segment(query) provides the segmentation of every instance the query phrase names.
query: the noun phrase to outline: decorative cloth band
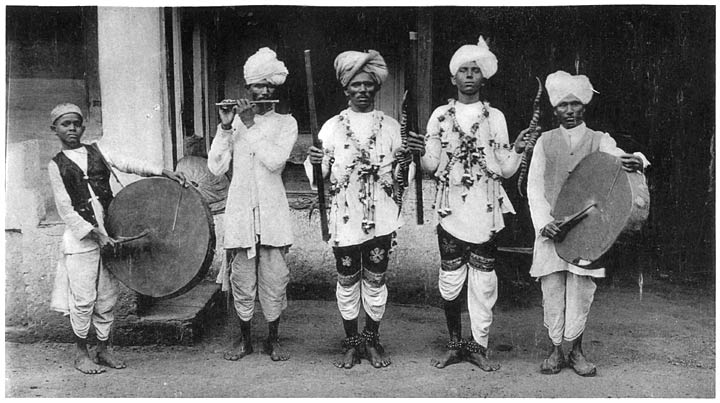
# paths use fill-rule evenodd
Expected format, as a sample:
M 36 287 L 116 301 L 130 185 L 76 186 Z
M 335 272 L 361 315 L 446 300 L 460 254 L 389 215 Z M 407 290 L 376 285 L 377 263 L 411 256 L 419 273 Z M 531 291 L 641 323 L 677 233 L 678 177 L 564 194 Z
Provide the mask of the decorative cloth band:
M 455 271 L 462 267 L 466 260 L 462 257 L 458 257 L 458 258 L 446 260 L 441 260 L 441 269 L 444 271 Z
M 362 269 L 362 278 L 373 287 L 382 287 L 385 283 L 385 273 L 374 273 L 367 269 Z
M 349 287 L 355 284 L 360 280 L 361 273 L 362 272 L 358 271 L 356 273 L 348 275 L 344 275 L 340 273 L 337 273 L 337 280 L 340 285 L 344 287 Z
M 469 258 L 469 265 L 473 268 L 485 272 L 492 272 L 495 267 L 495 263 L 496 259 L 493 257 L 487 257 L 471 252 Z

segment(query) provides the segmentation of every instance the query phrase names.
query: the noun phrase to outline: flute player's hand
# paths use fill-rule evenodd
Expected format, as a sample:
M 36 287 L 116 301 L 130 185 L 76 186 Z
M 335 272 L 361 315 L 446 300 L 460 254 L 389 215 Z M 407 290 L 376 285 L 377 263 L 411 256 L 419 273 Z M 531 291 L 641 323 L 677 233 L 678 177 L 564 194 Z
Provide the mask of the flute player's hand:
M 324 154 L 323 150 L 320 148 L 314 146 L 310 146 L 308 150 L 308 154 L 309 158 L 311 164 L 320 164 L 323 162 Z
M 224 130 L 228 130 L 232 129 L 232 122 L 236 114 L 237 105 L 228 105 L 219 107 L 219 116 L 221 123 L 221 125 Z M 226 99 L 221 102 L 229 104 L 232 103 L 236 103 L 236 101 L 230 99 Z
M 244 125 L 248 128 L 252 127 L 254 125 L 254 121 L 255 111 L 253 107 L 254 105 L 247 99 L 243 98 L 238 100 L 237 104 L 237 108 L 240 118 Z

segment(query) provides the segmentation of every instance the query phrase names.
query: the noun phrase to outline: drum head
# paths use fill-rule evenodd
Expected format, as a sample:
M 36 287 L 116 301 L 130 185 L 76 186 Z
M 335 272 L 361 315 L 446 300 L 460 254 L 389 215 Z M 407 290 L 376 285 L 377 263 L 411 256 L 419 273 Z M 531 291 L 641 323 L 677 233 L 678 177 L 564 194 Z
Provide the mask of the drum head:
M 560 191 L 552 213 L 553 217 L 560 219 L 571 216 L 594 203 L 596 205 L 587 211 L 587 216 L 571 229 L 563 240 L 555 243 L 556 253 L 564 260 L 572 264 L 588 269 L 597 268 L 593 265 L 604 253 L 608 251 L 627 224 L 633 207 L 633 199 L 627 172 L 622 169 L 622 165 L 617 157 L 601 152 L 595 152 L 582 159 L 569 176 Z
M 139 180 L 127 186 L 119 192 L 110 204 L 106 225 L 109 235 L 114 238 L 133 237 L 146 233 L 143 237 L 122 243 L 116 250 L 103 249 L 103 261 L 108 269 L 129 288 L 141 294 L 157 298 L 170 298 L 184 293 L 202 280 L 211 265 L 215 246 L 215 240 L 212 217 L 199 192 L 191 186 L 184 188 L 176 182 L 166 178 L 155 177 Z

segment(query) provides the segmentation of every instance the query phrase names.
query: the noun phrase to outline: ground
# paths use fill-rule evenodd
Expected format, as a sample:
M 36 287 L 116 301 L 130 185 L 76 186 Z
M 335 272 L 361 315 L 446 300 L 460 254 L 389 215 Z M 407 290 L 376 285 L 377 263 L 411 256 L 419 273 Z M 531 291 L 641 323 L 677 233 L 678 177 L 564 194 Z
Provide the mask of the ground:
M 636 397 L 715 398 L 715 292 L 658 282 L 645 285 L 642 296 L 637 287 L 601 285 L 596 295 L 585 336 L 585 353 L 599 368 L 595 378 L 581 378 L 566 368 L 558 375 L 541 375 L 539 366 L 549 345 L 542 323 L 542 312 L 536 284 L 529 289 L 525 306 L 501 303 L 496 308 L 490 339 L 491 356 L 503 366 L 497 373 L 485 373 L 466 362 L 440 370 L 430 366 L 430 359 L 441 355 L 447 336 L 442 309 L 425 306 L 389 305 L 381 329 L 381 339 L 394 363 L 385 369 L 374 369 L 366 361 L 350 370 L 336 369 L 331 362 L 340 355 L 341 325 L 334 301 L 290 301 L 281 326 L 281 341 L 292 354 L 291 361 L 275 363 L 259 352 L 267 329 L 263 320 L 255 319 L 255 353 L 237 362 L 224 361 L 221 356 L 229 336 L 240 329 L 219 317 L 209 324 L 201 341 L 190 347 L 169 346 L 115 347 L 126 358 L 128 368 L 97 375 L 82 375 L 72 367 L 73 345 L 58 343 L 6 343 L 5 397 L 498 397 Z M 463 319 L 465 335 L 469 330 L 465 313 Z

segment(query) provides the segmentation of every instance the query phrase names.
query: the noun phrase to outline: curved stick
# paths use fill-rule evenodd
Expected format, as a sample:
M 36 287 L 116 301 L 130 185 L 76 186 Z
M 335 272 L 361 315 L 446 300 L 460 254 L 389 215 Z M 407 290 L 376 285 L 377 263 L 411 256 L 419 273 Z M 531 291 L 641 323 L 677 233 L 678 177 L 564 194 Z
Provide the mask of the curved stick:
M 537 140 L 541 133 L 537 131 L 537 125 L 539 121 L 540 113 L 540 100 L 542 92 L 542 84 L 540 79 L 536 77 L 538 84 L 538 90 L 533 103 L 533 114 L 528 128 L 530 129 L 529 134 L 529 138 L 526 143 L 525 149 L 523 152 L 520 168 L 520 172 L 517 183 L 517 189 L 520 196 L 525 197 L 523 190 L 523 184 L 525 181 L 527 174 L 529 162 L 532 156 L 532 152 Z

